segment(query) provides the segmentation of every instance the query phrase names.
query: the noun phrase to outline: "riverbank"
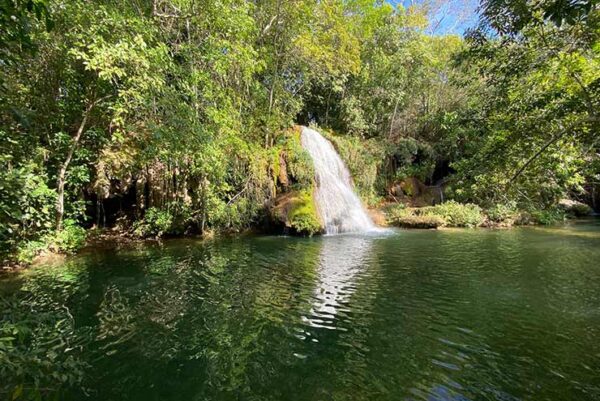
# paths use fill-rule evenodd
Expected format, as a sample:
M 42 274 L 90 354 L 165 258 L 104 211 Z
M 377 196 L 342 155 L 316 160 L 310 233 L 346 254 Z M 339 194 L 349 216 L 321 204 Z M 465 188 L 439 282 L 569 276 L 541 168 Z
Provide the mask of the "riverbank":
M 550 210 L 537 210 L 531 211 L 519 210 L 505 206 L 484 209 L 474 204 L 463 204 L 450 201 L 440 205 L 421 207 L 409 207 L 399 203 L 385 203 L 373 208 L 368 209 L 369 216 L 377 226 L 394 227 L 405 229 L 442 229 L 449 228 L 468 229 L 475 228 L 508 229 L 519 226 L 551 226 L 578 219 L 591 215 L 591 209 L 585 205 L 573 202 Z M 242 231 L 207 231 L 203 234 L 184 232 L 178 235 L 157 233 L 150 235 L 141 235 L 133 226 L 129 228 L 118 227 L 101 229 L 93 228 L 86 230 L 79 227 L 72 228 L 68 227 L 59 234 L 48 235 L 37 241 L 31 241 L 19 248 L 19 252 L 4 262 L 0 270 L 0 274 L 20 271 L 29 267 L 64 259 L 85 249 L 110 248 L 119 248 L 159 242 L 166 239 L 181 238 L 211 239 L 215 237 L 232 236 L 282 234 L 290 235 L 289 231 L 279 232 L 270 227 L 252 227 Z
M 549 209 L 535 209 L 525 210 L 501 204 L 485 209 L 475 204 L 462 204 L 454 201 L 450 201 L 445 203 L 432 206 L 420 207 L 408 207 L 400 203 L 389 203 L 381 207 L 388 225 L 404 228 L 424 228 L 433 229 L 445 227 L 466 228 L 484 227 L 489 228 L 509 228 L 515 226 L 538 225 L 551 225 L 570 219 L 590 216 L 593 211 L 589 206 L 582 203 L 571 201 L 560 202 L 557 207 Z

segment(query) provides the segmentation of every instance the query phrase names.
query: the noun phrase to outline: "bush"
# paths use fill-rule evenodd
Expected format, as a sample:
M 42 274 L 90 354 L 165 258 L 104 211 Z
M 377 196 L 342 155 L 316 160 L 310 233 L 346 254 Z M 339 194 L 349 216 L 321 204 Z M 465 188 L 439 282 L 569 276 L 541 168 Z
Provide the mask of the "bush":
M 445 225 L 446 221 L 439 216 L 427 215 L 421 215 L 422 209 L 416 208 L 406 208 L 404 204 L 400 203 L 387 206 L 384 210 L 387 218 L 387 223 L 390 225 L 406 228 L 437 228 Z
M 588 205 L 584 203 L 578 201 L 567 199 L 563 199 L 558 202 L 558 208 L 566 213 L 570 217 L 583 217 L 591 215 L 593 213 L 593 209 Z
M 167 210 L 162 210 L 155 208 L 149 208 L 146 212 L 142 220 L 134 223 L 134 233 L 141 237 L 149 237 L 153 236 L 160 237 L 170 232 L 173 224 L 173 215 Z
M 387 217 L 388 223 L 393 225 L 395 220 L 404 217 L 414 215 L 412 209 L 406 208 L 405 204 L 399 203 L 392 204 L 386 205 L 383 209 L 383 211 Z
M 516 205 L 512 203 L 508 204 L 497 204 L 486 210 L 486 214 L 490 222 L 497 223 L 505 223 L 511 225 L 520 219 L 520 214 L 516 207 Z
M 56 194 L 54 190 L 49 188 L 38 168 L 34 165 L 28 165 L 17 168 L 9 168 L 11 159 L 7 156 L 0 156 L 0 256 L 11 256 L 24 241 L 35 239 L 50 231 L 54 224 L 54 208 L 56 201 Z
M 172 203 L 165 209 L 153 208 L 149 208 L 146 212 L 142 220 L 135 222 L 133 226 L 134 234 L 141 237 L 161 237 L 167 235 L 183 235 L 192 222 L 192 214 L 190 208 L 185 204 Z
M 69 254 L 74 253 L 85 245 L 87 233 L 86 233 L 85 229 L 75 224 L 75 222 L 68 220 L 64 222 L 64 229 L 54 234 L 51 243 L 51 249 L 56 252 Z
M 593 210 L 589 205 L 581 203 L 577 203 L 571 208 L 570 213 L 576 217 L 583 217 L 591 215 L 593 212 Z
M 335 135 L 334 133 L 321 128 L 317 128 L 333 145 L 350 172 L 357 191 L 362 199 L 369 205 L 374 205 L 379 199 L 379 194 L 385 193 L 385 177 L 381 172 L 383 161 L 385 158 L 386 150 L 379 140 L 375 139 L 362 139 L 357 137 L 344 135 Z
M 16 256 L 18 263 L 30 263 L 36 256 L 40 254 L 44 251 L 48 249 L 48 244 L 42 240 L 34 240 L 21 243 L 17 249 Z
M 481 225 L 484 221 L 484 217 L 482 213 L 482 209 L 478 206 L 473 204 L 461 204 L 454 201 L 450 201 L 439 205 L 428 207 L 420 209 L 420 214 L 426 216 L 436 216 L 440 217 L 445 221 L 445 225 L 451 227 L 476 227 Z
M 564 211 L 556 208 L 557 209 L 548 209 L 532 210 L 529 212 L 533 221 L 538 224 L 547 225 L 551 225 L 565 220 L 566 216 Z
M 55 232 L 51 232 L 43 236 L 36 240 L 32 240 L 24 242 L 17 248 L 17 261 L 21 263 L 29 263 L 37 256 L 46 251 L 51 251 L 56 253 L 73 254 L 85 245 L 87 234 L 84 228 L 80 227 L 73 220 L 65 220 L 64 227 L 61 231 Z

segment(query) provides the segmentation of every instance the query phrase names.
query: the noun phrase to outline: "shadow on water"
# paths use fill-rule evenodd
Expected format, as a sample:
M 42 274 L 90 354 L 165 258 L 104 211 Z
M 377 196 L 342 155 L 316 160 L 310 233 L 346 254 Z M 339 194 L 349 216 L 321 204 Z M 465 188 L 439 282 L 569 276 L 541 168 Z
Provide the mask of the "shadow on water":
M 20 385 L 32 389 L 36 380 L 45 397 L 59 391 L 61 400 L 528 400 L 600 400 L 600 291 L 600 243 L 596 224 L 553 229 L 430 231 L 399 231 L 391 235 L 342 235 L 308 239 L 273 237 L 233 238 L 204 242 L 180 240 L 114 251 L 99 250 L 68 259 L 64 264 L 37 269 L 0 281 L 1 315 L 2 340 L 1 399 Z

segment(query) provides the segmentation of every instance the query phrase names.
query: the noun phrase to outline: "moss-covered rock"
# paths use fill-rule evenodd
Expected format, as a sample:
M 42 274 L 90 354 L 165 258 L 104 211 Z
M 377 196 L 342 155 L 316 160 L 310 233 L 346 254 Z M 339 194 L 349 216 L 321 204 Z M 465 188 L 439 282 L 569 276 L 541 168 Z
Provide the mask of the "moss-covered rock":
M 394 220 L 394 225 L 398 227 L 409 228 L 413 228 L 434 229 L 443 226 L 445 223 L 444 219 L 438 216 L 427 216 L 407 215 L 409 216 L 399 217 Z
M 310 190 L 303 190 L 289 192 L 281 195 L 276 199 L 275 204 L 271 211 L 271 218 L 276 227 L 282 227 L 284 232 L 296 235 L 312 236 L 323 232 L 323 226 L 317 212 L 312 193 Z

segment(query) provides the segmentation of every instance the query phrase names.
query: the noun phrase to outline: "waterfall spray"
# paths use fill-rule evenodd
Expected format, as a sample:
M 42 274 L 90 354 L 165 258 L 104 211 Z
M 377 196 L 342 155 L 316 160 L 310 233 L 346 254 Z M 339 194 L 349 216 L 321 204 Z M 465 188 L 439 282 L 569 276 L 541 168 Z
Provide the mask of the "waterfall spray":
M 368 216 L 359 199 L 353 190 L 350 173 L 330 142 L 315 130 L 302 126 L 301 139 L 302 145 L 310 155 L 314 163 L 316 183 L 316 190 L 315 199 L 317 208 L 325 226 L 326 234 L 333 234 L 374 230 L 375 225 Z

